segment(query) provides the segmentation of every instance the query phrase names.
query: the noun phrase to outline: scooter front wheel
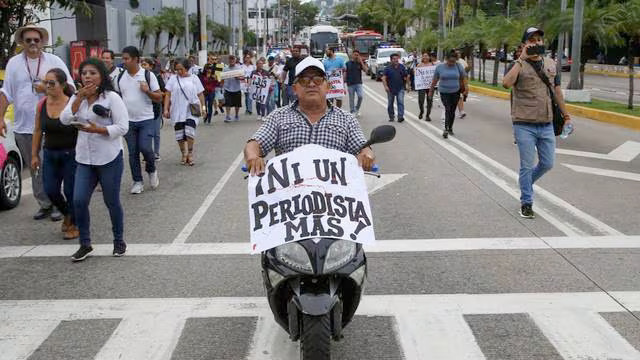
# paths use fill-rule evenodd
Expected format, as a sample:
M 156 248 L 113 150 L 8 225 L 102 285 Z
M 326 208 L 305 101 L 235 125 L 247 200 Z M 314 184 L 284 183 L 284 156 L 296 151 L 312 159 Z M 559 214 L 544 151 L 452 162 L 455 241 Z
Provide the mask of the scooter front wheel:
M 330 314 L 326 314 L 321 316 L 312 316 L 303 314 L 302 321 L 300 343 L 300 360 L 330 360 L 331 332 L 331 323 Z

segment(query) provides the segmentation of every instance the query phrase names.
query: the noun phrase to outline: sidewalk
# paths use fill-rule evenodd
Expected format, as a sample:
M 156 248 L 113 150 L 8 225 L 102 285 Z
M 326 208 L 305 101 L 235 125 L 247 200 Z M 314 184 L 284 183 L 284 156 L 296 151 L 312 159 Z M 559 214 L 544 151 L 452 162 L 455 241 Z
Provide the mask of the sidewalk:
M 605 111 L 586 107 L 572 104 L 566 104 L 566 107 L 570 114 L 592 119 L 598 121 L 614 124 L 636 130 L 640 130 L 640 117 L 613 112 Z M 469 85 L 470 91 L 480 94 L 499 98 L 507 100 L 510 100 L 510 93 L 502 91 L 490 89 L 473 85 Z

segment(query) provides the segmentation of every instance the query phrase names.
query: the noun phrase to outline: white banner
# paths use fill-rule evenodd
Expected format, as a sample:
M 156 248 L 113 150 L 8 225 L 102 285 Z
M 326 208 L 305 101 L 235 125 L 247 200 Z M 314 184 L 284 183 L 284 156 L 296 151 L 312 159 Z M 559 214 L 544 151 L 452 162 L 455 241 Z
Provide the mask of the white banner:
M 261 104 L 266 104 L 268 99 L 270 84 L 271 86 L 271 79 L 268 77 L 255 74 L 250 80 L 250 85 L 249 92 L 253 100 Z
M 420 90 L 429 89 L 431 85 L 435 71 L 437 65 L 432 65 L 434 66 L 415 67 L 415 78 L 414 82 L 415 86 L 415 90 Z
M 232 70 L 224 71 L 220 73 L 220 79 L 222 80 L 230 78 L 236 78 L 240 77 L 244 78 L 245 73 L 243 69 L 239 69 L 235 70 Z
M 332 73 L 328 74 L 328 79 L 330 87 L 329 91 L 326 96 L 327 99 L 338 98 L 342 98 L 346 93 L 343 77 L 341 69 L 335 69 Z
M 258 253 L 289 242 L 318 237 L 327 237 L 352 241 L 368 245 L 375 241 L 370 205 L 363 171 L 353 155 L 315 145 L 310 143 L 291 152 L 273 158 L 268 162 L 263 176 L 251 176 L 248 183 L 251 242 L 252 253 Z

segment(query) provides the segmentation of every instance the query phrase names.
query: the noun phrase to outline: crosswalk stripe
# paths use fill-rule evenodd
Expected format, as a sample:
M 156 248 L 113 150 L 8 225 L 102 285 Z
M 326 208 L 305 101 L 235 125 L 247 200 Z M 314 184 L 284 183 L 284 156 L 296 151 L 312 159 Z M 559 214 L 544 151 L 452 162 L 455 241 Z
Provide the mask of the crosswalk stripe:
M 375 244 L 364 247 L 368 253 L 455 251 L 494 250 L 531 250 L 556 249 L 640 248 L 640 236 L 595 236 L 593 237 L 552 237 L 502 238 L 461 238 L 439 239 L 409 239 L 377 240 Z M 250 247 L 248 242 L 222 242 L 224 243 L 148 244 L 129 244 L 127 250 L 127 256 L 174 256 L 197 255 L 241 255 L 250 254 Z M 35 246 L 10 246 L 0 247 L 0 259 L 32 257 L 69 257 L 77 249 L 77 245 L 39 245 Z M 113 246 L 109 244 L 96 244 L 91 256 L 111 256 Z
M 407 360 L 428 358 L 479 359 L 485 358 L 463 315 L 468 314 L 513 314 L 528 313 L 544 334 L 566 359 L 603 358 L 640 359 L 640 354 L 597 313 L 628 311 L 604 292 L 574 293 L 463 294 L 429 295 L 372 295 L 364 297 L 357 313 L 366 316 L 391 316 L 396 319 L 398 340 Z M 138 360 L 155 359 L 169 359 L 183 329 L 186 319 L 195 318 L 257 317 L 258 322 L 249 359 L 293 359 L 297 351 L 296 344 L 288 344 L 287 335 L 275 323 L 265 299 L 261 297 L 237 298 L 218 298 L 118 299 L 58 300 L 12 300 L 0 301 L 0 344 L 5 354 L 12 354 L 12 359 L 24 359 L 45 341 L 60 321 L 87 319 L 123 319 L 98 355 L 96 359 L 133 358 Z M 611 295 L 620 298 L 630 311 L 640 311 L 640 292 L 616 292 Z
M 529 313 L 534 321 L 560 354 L 566 359 L 607 359 L 636 360 L 640 359 L 640 353 L 622 337 L 618 334 L 612 326 L 604 319 L 599 314 L 587 311 L 581 311 L 574 308 L 560 311 L 549 311 L 542 313 Z

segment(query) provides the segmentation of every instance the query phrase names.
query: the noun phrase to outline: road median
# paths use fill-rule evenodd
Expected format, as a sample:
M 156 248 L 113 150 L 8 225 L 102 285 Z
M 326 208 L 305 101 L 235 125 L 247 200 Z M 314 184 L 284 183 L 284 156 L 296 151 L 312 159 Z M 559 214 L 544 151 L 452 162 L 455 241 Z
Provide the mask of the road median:
M 570 114 L 617 125 L 629 128 L 636 130 L 640 130 L 640 117 L 616 112 L 601 110 L 573 104 L 565 104 Z M 469 86 L 470 91 L 480 94 L 507 100 L 511 99 L 509 92 L 476 85 L 470 85 Z

